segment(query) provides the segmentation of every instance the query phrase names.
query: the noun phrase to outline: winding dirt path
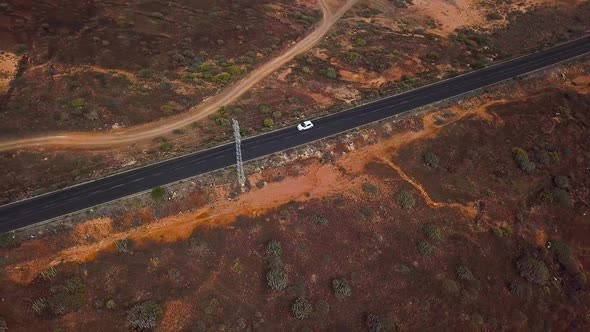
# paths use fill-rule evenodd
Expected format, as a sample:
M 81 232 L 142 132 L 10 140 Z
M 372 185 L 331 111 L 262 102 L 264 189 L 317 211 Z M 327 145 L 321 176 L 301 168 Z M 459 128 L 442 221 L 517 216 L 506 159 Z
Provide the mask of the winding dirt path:
M 15 140 L 0 141 L 0 152 L 19 149 L 42 147 L 53 147 L 73 149 L 105 148 L 129 144 L 154 138 L 186 126 L 215 112 L 222 106 L 232 103 L 258 83 L 290 61 L 297 55 L 308 51 L 320 41 L 332 27 L 358 0 L 348 0 L 336 10 L 330 9 L 329 0 L 317 0 L 323 13 L 323 17 L 319 26 L 311 33 L 280 55 L 256 69 L 234 85 L 202 103 L 193 107 L 187 112 L 183 114 L 147 124 L 98 133 L 90 133 L 76 132 L 19 139 Z

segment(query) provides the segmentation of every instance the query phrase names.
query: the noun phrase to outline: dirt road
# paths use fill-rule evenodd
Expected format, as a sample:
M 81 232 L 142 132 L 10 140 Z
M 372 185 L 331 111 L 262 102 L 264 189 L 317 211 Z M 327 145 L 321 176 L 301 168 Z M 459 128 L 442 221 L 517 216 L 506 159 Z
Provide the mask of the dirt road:
M 317 0 L 323 14 L 323 18 L 315 30 L 277 57 L 257 68 L 240 81 L 224 90 L 219 94 L 192 108 L 187 112 L 183 114 L 147 124 L 99 133 L 88 133 L 76 132 L 4 141 L 0 141 L 0 152 L 19 149 L 42 147 L 53 147 L 73 149 L 105 148 L 129 144 L 158 137 L 180 128 L 184 127 L 215 112 L 221 107 L 235 101 L 259 82 L 290 61 L 297 55 L 308 51 L 322 39 L 339 18 L 359 0 L 348 0 L 333 10 L 330 5 L 330 0 Z

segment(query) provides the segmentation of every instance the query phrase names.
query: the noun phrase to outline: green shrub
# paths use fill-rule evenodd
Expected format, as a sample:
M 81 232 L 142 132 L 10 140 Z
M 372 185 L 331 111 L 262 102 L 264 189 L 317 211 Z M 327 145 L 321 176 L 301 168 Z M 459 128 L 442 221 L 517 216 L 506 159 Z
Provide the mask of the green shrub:
M 501 238 L 504 237 L 508 237 L 512 235 L 512 229 L 508 227 L 496 227 L 492 229 L 492 230 L 495 235 Z
M 359 53 L 355 52 L 348 52 L 346 56 L 349 61 L 353 61 L 353 62 L 358 60 L 361 56 Z
M 274 290 L 282 290 L 286 288 L 288 283 L 288 277 L 286 272 L 284 268 L 280 268 L 275 266 L 268 271 L 266 276 L 267 280 L 267 284 Z
M 122 240 L 118 240 L 116 243 L 116 248 L 118 252 L 122 253 L 126 253 L 130 251 L 129 239 L 122 239 Z
M 553 188 L 551 192 L 551 196 L 553 201 L 560 204 L 568 206 L 572 206 L 572 201 L 570 193 L 567 190 L 559 188 Z
M 513 157 L 519 168 L 527 173 L 532 173 L 536 168 L 536 164 L 530 160 L 527 152 L 521 148 L 515 147 L 512 151 Z
M 8 327 L 6 321 L 3 317 L 0 317 L 0 332 L 8 332 Z
M 269 106 L 265 105 L 260 105 L 259 107 L 259 111 L 264 114 L 267 114 L 271 112 L 269 111 L 271 111 Z
M 396 196 L 396 200 L 399 206 L 404 209 L 410 209 L 414 207 L 416 203 L 415 199 L 411 193 L 407 191 L 400 191 Z
M 443 237 L 442 233 L 440 229 L 437 225 L 430 223 L 426 224 L 422 227 L 425 236 L 431 240 L 436 241 L 442 241 Z
M 267 245 L 266 249 L 267 255 L 278 257 L 282 257 L 282 247 L 279 241 L 273 240 L 271 240 Z
M 568 177 L 559 175 L 560 176 L 555 176 L 553 179 L 553 183 L 555 187 L 563 189 L 569 189 L 570 186 Z
M 450 295 L 455 294 L 457 294 L 459 291 L 460 290 L 458 285 L 454 280 L 448 279 L 444 279 L 442 282 L 442 291 L 446 294 Z
M 116 306 L 116 305 L 115 301 L 111 299 L 106 302 L 106 308 L 110 310 L 114 309 Z
M 313 311 L 313 307 L 311 303 L 306 300 L 298 297 L 292 305 L 291 309 L 294 316 L 298 319 L 302 320 L 308 318 Z
M 362 186 L 363 191 L 364 191 L 371 194 L 379 194 L 380 191 L 378 187 L 371 183 L 364 183 Z
M 68 280 L 62 285 L 52 288 L 53 295 L 43 301 L 45 306 L 41 311 L 47 311 L 52 314 L 57 315 L 61 315 L 75 311 L 82 307 L 85 303 L 86 286 L 80 278 L 75 277 Z
M 5 234 L 0 234 L 0 248 L 7 248 L 14 247 L 18 244 L 13 234 L 11 233 L 3 233 Z
M 170 151 L 174 148 L 174 144 L 170 142 L 164 142 L 159 145 L 159 149 L 164 152 L 166 152 Z
M 163 200 L 167 192 L 165 188 L 161 187 L 155 187 L 157 188 L 153 188 L 151 192 L 151 196 L 153 200 L 159 202 Z
M 432 168 L 437 168 L 439 164 L 439 159 L 437 155 L 431 152 L 426 152 L 428 153 L 424 154 L 423 159 L 425 165 Z
M 464 280 L 474 280 L 475 278 L 473 274 L 469 268 L 467 266 L 463 265 L 459 265 L 456 269 L 456 273 L 459 279 Z
M 283 253 L 281 243 L 275 240 L 271 240 L 267 245 L 266 249 L 267 257 L 266 257 L 269 270 L 266 276 L 267 280 L 267 284 L 274 290 L 282 290 L 286 288 L 288 283 L 288 278 L 282 258 Z
M 540 260 L 534 258 L 528 257 L 523 257 L 517 261 L 516 265 L 521 277 L 532 283 L 542 285 L 546 284 L 550 277 L 548 268 L 544 262 Z
M 83 98 L 76 98 L 70 101 L 70 107 L 78 110 L 83 109 L 85 106 L 85 99 Z
M 282 113 L 280 111 L 276 111 L 272 113 L 273 118 L 278 119 L 280 119 L 282 117 Z
M 382 332 L 383 330 L 383 322 L 382 318 L 378 315 L 374 314 L 368 314 L 366 320 L 366 325 L 368 328 L 369 332 Z
M 362 206 L 359 210 L 360 214 L 365 218 L 370 218 L 374 215 L 374 211 L 370 207 L 364 206 Z
M 27 52 L 28 50 L 28 46 L 24 44 L 16 44 L 14 48 L 14 53 L 17 55 L 21 55 Z
M 354 39 L 354 45 L 358 47 L 366 46 L 367 42 L 366 39 L 362 38 L 363 37 L 359 37 Z
M 425 256 L 432 256 L 434 253 L 434 246 L 432 246 L 429 242 L 425 241 L 420 241 L 417 245 L 418 252 L 422 255 Z
M 350 297 L 352 293 L 352 289 L 347 280 L 343 278 L 341 279 L 334 279 L 332 282 L 332 289 L 336 297 L 339 298 Z
M 431 60 L 438 60 L 440 58 L 440 54 L 434 51 L 427 53 L 427 57 Z
M 153 329 L 157 326 L 163 315 L 163 311 L 161 307 L 156 303 L 152 301 L 148 301 L 146 302 L 134 305 L 127 313 L 127 320 L 132 328 L 140 330 Z
M 41 277 L 46 280 L 50 281 L 54 279 L 57 275 L 57 269 L 56 271 L 55 267 L 51 266 L 51 267 L 44 271 L 40 273 Z
M 311 220 L 314 224 L 322 226 L 328 224 L 328 219 L 323 216 L 319 214 L 316 214 L 311 217 Z
M 223 117 L 220 116 L 215 119 L 215 123 L 219 126 L 223 127 L 227 127 L 230 126 L 231 123 L 230 120 L 224 117 Z
M 213 79 L 214 82 L 220 85 L 225 85 L 230 81 L 231 77 L 231 75 L 230 74 L 226 72 L 223 72 L 219 74 L 214 76 Z
M 321 299 L 315 302 L 314 309 L 320 316 L 326 317 L 329 313 L 330 309 L 329 303 Z
M 153 77 L 153 71 L 150 69 L 143 69 L 138 72 L 138 76 L 144 79 L 148 79 L 152 77 Z
M 314 71 L 309 67 L 307 66 L 303 66 L 301 69 L 303 73 L 308 74 L 310 74 Z
M 274 125 L 274 120 L 271 118 L 267 118 L 265 119 L 264 119 L 263 123 L 264 127 L 268 128 L 272 128 Z
M 551 243 L 551 250 L 555 253 L 558 258 L 561 257 L 567 257 L 571 256 L 571 248 L 565 243 L 561 241 L 557 240 L 552 240 Z
M 48 308 L 46 300 L 42 298 L 39 298 L 34 301 L 33 302 L 31 306 L 32 310 L 39 315 L 42 315 L 47 309 Z
M 327 78 L 335 80 L 338 78 L 338 74 L 335 68 L 331 67 L 330 67 L 326 69 L 325 74 Z

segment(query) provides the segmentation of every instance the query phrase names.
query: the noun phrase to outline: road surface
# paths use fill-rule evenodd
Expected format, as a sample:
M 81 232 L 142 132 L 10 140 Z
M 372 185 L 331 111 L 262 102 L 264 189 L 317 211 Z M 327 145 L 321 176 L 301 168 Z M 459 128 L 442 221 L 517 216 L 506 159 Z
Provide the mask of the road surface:
M 450 98 L 586 54 L 590 52 L 590 36 L 542 51 L 420 88 L 386 98 L 314 120 L 314 128 L 300 133 L 295 127 L 286 128 L 244 140 L 242 144 L 243 158 L 246 161 L 291 148 L 333 135 L 386 118 L 404 113 L 423 106 Z M 22 228 L 67 214 L 173 182 L 229 166 L 235 162 L 234 144 L 227 144 L 215 148 L 118 174 L 98 180 L 0 207 L 0 233 Z

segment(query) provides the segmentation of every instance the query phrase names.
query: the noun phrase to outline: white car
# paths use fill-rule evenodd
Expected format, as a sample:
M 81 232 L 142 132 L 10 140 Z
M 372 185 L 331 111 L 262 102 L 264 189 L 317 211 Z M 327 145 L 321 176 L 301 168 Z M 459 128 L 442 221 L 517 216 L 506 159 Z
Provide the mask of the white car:
M 304 131 L 310 129 L 314 126 L 312 122 L 308 120 L 297 125 L 297 129 L 300 131 Z

